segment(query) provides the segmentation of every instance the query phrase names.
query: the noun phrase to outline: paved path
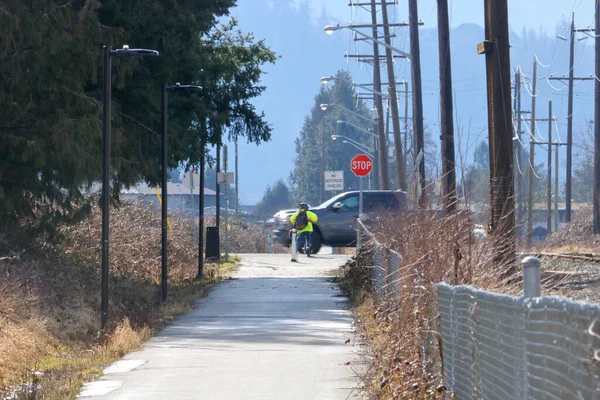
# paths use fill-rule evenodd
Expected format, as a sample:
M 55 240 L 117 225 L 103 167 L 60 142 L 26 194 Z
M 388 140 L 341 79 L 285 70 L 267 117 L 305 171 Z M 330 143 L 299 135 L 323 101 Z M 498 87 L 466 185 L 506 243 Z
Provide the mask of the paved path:
M 131 353 L 105 370 L 105 374 L 100 381 L 87 384 L 80 393 L 80 398 L 103 399 L 262 399 L 308 399 L 313 400 L 362 398 L 355 371 L 360 370 L 360 358 L 354 340 L 351 315 L 346 300 L 328 279 L 328 272 L 343 264 L 349 257 L 341 255 L 318 255 L 308 258 L 301 256 L 298 263 L 290 263 L 290 255 L 242 255 L 242 263 L 234 278 L 219 285 L 206 297 L 200 300 L 197 308 L 177 320 L 145 344 L 140 351 Z

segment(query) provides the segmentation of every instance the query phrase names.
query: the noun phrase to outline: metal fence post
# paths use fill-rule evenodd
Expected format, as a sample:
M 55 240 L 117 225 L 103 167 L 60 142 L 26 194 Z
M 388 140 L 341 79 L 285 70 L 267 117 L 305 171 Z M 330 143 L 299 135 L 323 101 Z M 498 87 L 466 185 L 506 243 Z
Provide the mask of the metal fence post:
M 524 258 L 521 262 L 522 267 L 523 279 L 524 297 L 526 298 L 539 297 L 541 294 L 541 261 L 536 257 L 531 256 Z
M 360 215 L 359 216 L 357 219 L 357 236 L 356 247 L 357 251 L 359 251 L 362 245 L 362 233 Z
M 385 288 L 386 288 L 384 292 L 387 297 L 390 293 L 391 273 L 391 258 L 390 249 L 389 247 L 385 247 L 385 251 L 384 255 L 386 272 L 385 273 Z
M 291 261 L 294 262 L 298 261 L 297 260 L 297 246 L 296 241 L 297 233 L 296 229 L 292 229 L 291 253 L 292 255 Z
M 269 233 L 268 236 L 268 252 L 269 254 L 273 254 L 274 252 L 273 241 L 274 243 L 273 237 L 271 233 Z

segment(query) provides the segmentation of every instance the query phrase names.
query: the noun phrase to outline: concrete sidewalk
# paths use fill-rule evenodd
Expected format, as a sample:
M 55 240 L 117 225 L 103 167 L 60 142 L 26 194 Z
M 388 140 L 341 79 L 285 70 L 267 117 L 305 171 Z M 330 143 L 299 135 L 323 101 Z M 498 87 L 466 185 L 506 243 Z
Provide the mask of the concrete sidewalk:
M 80 393 L 80 398 L 107 399 L 351 399 L 363 398 L 356 373 L 361 367 L 361 360 L 354 342 L 352 319 L 347 302 L 338 289 L 328 279 L 328 272 L 342 265 L 349 257 L 341 255 L 317 255 L 310 258 L 301 255 L 298 263 L 291 263 L 289 254 L 241 255 L 242 262 L 234 278 L 219 285 L 205 298 L 201 299 L 196 309 L 177 320 L 145 344 L 140 351 L 131 353 L 105 370 L 105 374 L 100 381 L 87 384 Z

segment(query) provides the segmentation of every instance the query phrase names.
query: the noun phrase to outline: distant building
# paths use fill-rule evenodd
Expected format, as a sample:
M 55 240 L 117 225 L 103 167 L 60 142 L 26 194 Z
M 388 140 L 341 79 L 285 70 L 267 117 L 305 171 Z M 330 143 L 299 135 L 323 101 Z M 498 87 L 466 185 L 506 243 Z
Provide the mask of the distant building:
M 167 183 L 167 191 L 168 195 L 167 206 L 169 210 L 179 210 L 184 216 L 194 217 L 198 215 L 199 207 L 199 196 L 198 189 L 194 189 L 193 194 L 188 181 L 187 186 L 185 180 L 181 183 Z M 128 189 L 122 189 L 120 193 L 120 197 L 125 200 L 141 200 L 154 203 L 156 208 L 160 208 L 160 203 L 155 188 L 150 186 L 145 183 L 141 183 Z M 216 192 L 205 187 L 204 192 L 204 207 L 216 207 Z M 160 186 L 157 193 L 162 194 Z

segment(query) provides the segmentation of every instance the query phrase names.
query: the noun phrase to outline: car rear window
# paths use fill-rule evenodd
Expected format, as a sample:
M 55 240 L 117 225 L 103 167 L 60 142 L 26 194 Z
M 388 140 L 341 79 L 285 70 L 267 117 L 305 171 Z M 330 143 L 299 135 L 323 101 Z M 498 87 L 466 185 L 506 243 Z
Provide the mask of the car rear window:
M 389 210 L 394 210 L 399 209 L 401 205 L 398 198 L 395 193 L 391 192 L 384 192 L 382 193 L 366 193 L 363 206 L 364 211 Z

